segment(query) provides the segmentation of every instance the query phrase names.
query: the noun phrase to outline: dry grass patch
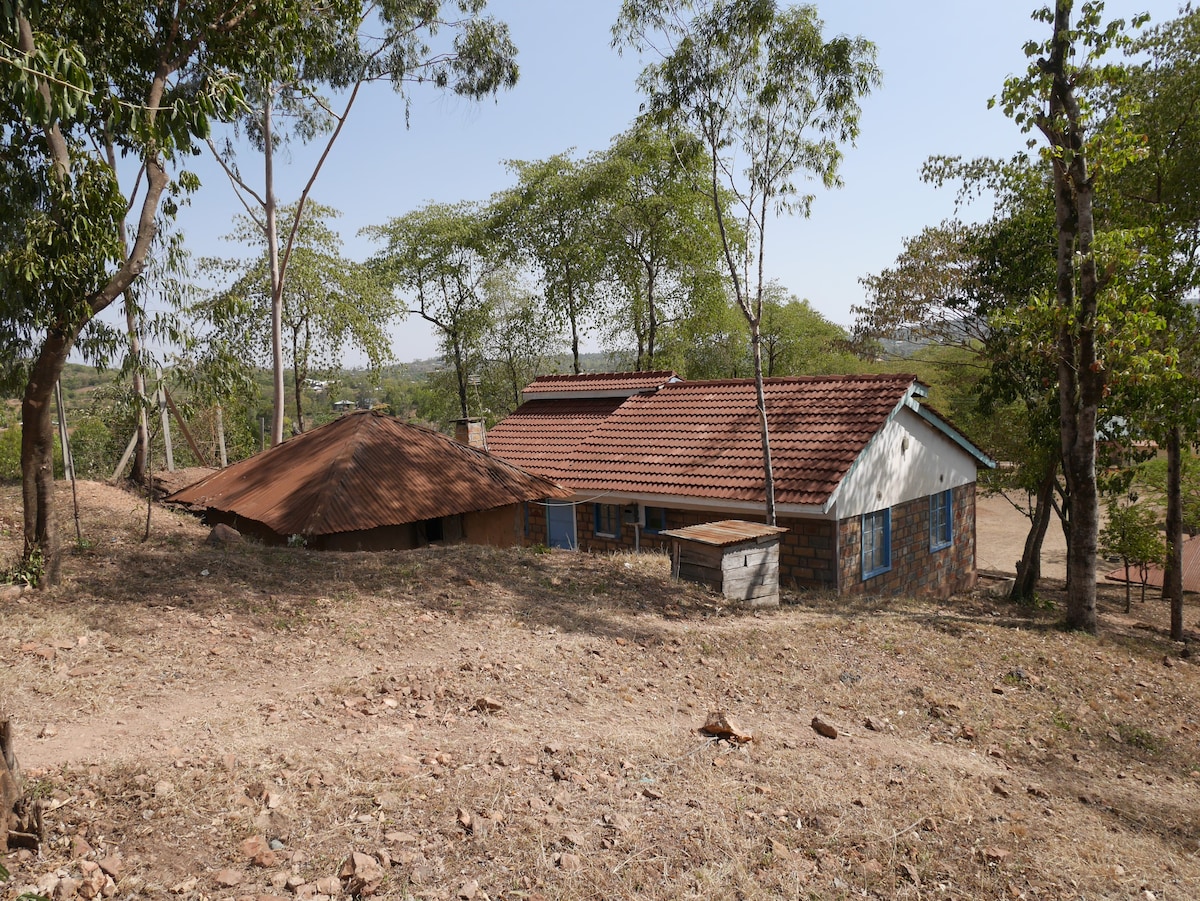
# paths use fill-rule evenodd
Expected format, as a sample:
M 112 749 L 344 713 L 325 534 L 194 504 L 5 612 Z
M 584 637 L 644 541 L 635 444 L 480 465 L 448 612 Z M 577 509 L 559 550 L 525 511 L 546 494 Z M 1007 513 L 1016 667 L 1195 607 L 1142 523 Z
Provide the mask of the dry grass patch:
M 1104 591 L 1103 634 L 1097 638 L 1059 632 L 1055 614 L 975 596 L 940 602 L 798 596 L 776 613 L 739 614 L 695 586 L 669 582 L 664 557 L 598 556 L 456 547 L 383 554 L 326 554 L 245 544 L 222 550 L 207 547 L 195 521 L 156 509 L 151 541 L 141 544 L 136 499 L 104 486 L 83 486 L 85 547 L 71 550 L 61 588 L 5 602 L 0 697 L 17 720 L 22 763 L 50 804 L 51 837 L 40 860 L 10 854 L 4 899 L 60 870 L 81 877 L 87 860 L 120 856 L 119 897 L 219 898 L 339 889 L 340 864 L 355 850 L 381 861 L 380 893 L 397 898 L 897 898 L 1198 897 L 1200 888 L 1198 669 L 1165 636 L 1167 610 L 1151 601 L 1124 618 L 1118 590 Z M 706 739 L 695 730 L 718 708 L 756 735 L 743 746 Z M 257 836 L 277 842 L 272 854 L 253 863 L 242 842 Z M 809 724 L 816 713 L 841 728 L 837 740 L 819 737 Z M 0 507 L 10 519 L 20 510 L 8 489 Z

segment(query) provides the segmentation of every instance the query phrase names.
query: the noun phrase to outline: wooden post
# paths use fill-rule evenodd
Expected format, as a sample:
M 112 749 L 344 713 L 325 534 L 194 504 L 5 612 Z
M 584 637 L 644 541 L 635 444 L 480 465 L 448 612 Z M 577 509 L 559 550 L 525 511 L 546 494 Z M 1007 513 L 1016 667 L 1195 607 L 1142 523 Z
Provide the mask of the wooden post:
M 64 476 L 73 483 L 75 479 L 75 475 L 65 414 L 65 408 L 60 381 L 56 381 L 55 386 L 55 394 L 60 442 L 64 466 Z
M 165 384 L 162 389 L 170 411 L 177 421 L 192 452 L 199 463 L 204 466 L 212 468 L 206 456 L 202 453 L 173 400 Z
M 219 454 L 219 459 L 221 468 L 225 468 L 228 464 L 223 419 L 223 410 L 221 405 L 216 405 L 216 424 Z
M 161 368 L 156 368 L 156 378 L 158 385 L 156 394 L 160 412 L 162 430 L 164 439 L 167 472 L 175 472 L 172 437 L 170 426 L 170 420 L 166 402 L 165 389 L 162 380 Z
M 5 717 L 0 719 L 0 853 L 19 848 L 38 849 L 44 837 L 44 827 L 40 802 L 32 800 L 25 795 L 19 767 L 13 747 L 13 733 L 11 721 Z
M 125 450 L 113 473 L 111 481 L 115 482 L 119 479 L 125 468 L 128 464 L 138 443 L 139 437 L 139 430 L 135 428 L 135 430 Z

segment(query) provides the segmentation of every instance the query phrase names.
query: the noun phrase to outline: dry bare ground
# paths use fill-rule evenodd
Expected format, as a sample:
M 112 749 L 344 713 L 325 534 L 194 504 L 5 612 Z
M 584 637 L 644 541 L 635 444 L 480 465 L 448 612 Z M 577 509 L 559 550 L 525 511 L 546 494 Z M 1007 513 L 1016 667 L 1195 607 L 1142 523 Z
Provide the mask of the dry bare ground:
M 12 874 L 0 898 L 36 889 L 55 897 L 199 899 L 373 895 L 437 899 L 762 898 L 1200 898 L 1200 668 L 1166 637 L 1167 610 L 1156 600 L 1119 614 L 1119 589 L 1104 589 L 1101 637 L 1061 633 L 1056 610 L 1020 608 L 980 594 L 944 602 L 792 596 L 777 613 L 737 613 L 697 587 L 670 582 L 663 557 L 608 557 L 456 547 L 383 554 L 328 554 L 244 544 L 222 549 L 204 546 L 205 529 L 186 516 L 155 509 L 151 539 L 141 544 L 145 506 L 116 488 L 80 483 L 87 548 L 76 546 L 68 514 L 62 522 L 71 547 L 61 588 L 0 600 L 0 701 L 18 724 L 17 749 L 32 791 L 44 798 L 49 839 L 38 856 L 17 852 L 0 859 Z M 0 554 L 11 560 L 18 548 L 18 493 L 6 487 L 0 495 Z M 696 730 L 717 709 L 755 735 L 742 745 L 705 738 Z M 816 715 L 840 728 L 834 740 L 813 731 Z

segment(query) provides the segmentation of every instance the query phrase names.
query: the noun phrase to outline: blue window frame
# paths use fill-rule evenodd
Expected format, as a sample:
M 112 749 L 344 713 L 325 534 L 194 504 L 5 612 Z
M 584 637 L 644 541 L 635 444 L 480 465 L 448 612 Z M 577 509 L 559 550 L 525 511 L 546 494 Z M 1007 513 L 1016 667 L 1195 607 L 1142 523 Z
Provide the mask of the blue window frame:
M 952 544 L 953 534 L 952 491 L 946 490 L 930 496 L 930 549 L 934 551 L 946 548 Z
M 644 509 L 645 522 L 644 529 L 647 533 L 658 533 L 664 531 L 667 527 L 666 508 L 662 507 L 654 507 L 646 506 Z
M 599 537 L 618 538 L 620 534 L 621 514 L 621 506 L 613 504 L 594 504 L 595 515 L 594 530 L 595 535 Z
M 862 563 L 863 579 L 866 580 L 883 573 L 888 572 L 891 568 L 891 513 L 890 508 L 862 515 Z

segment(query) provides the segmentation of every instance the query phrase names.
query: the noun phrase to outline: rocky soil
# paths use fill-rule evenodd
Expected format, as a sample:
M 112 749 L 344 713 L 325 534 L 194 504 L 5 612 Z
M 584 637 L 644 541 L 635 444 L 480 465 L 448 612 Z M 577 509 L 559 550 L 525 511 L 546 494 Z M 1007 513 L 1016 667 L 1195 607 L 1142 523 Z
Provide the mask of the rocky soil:
M 1042 609 L 1019 608 L 981 593 L 943 603 L 789 595 L 779 611 L 741 614 L 695 586 L 672 583 L 663 557 L 610 557 L 457 547 L 388 554 L 324 554 L 244 543 L 211 548 L 195 520 L 155 508 L 145 543 L 145 502 L 111 487 L 80 484 L 82 542 L 76 543 L 68 491 L 60 507 L 69 554 L 62 586 L 43 593 L 0 593 L 0 707 L 12 716 L 28 790 L 43 800 L 48 837 L 40 850 L 4 854 L 0 900 L 31 890 L 55 899 L 311 899 L 369 897 L 440 899 L 761 898 L 1200 898 L 1200 667 L 1166 636 L 1167 610 L 1152 600 L 1123 615 L 1120 589 L 1105 588 L 1099 638 L 1061 632 L 1055 583 L 1045 587 Z M 19 496 L 0 488 L 0 556 L 11 561 L 19 548 Z

